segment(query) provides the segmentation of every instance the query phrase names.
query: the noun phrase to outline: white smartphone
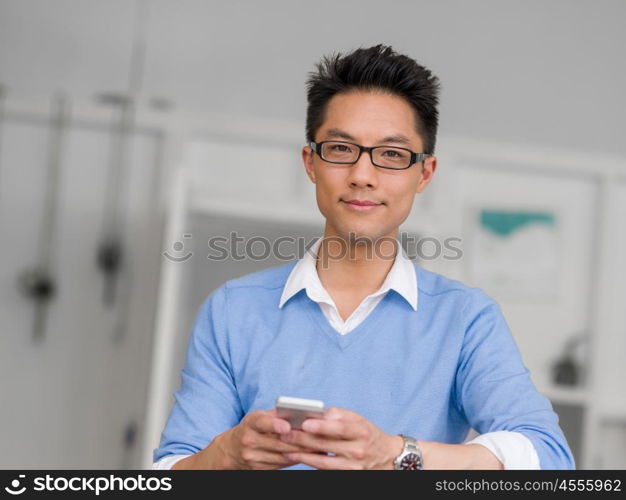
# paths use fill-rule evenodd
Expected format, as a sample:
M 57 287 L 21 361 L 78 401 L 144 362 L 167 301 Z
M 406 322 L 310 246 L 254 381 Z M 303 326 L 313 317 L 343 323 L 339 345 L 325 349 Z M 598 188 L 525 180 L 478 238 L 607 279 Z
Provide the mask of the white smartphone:
M 323 418 L 324 410 L 324 403 L 319 400 L 282 396 L 277 398 L 276 403 L 277 416 L 290 422 L 291 427 L 297 429 L 301 429 L 302 422 L 308 418 Z

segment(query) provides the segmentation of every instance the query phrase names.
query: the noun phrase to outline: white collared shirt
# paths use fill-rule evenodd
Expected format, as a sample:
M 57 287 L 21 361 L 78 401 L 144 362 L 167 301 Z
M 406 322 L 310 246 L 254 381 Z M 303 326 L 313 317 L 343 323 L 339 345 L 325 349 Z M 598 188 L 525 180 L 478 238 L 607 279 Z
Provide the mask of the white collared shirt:
M 396 258 L 381 287 L 375 292 L 366 297 L 346 321 L 342 319 L 334 302 L 320 281 L 316 266 L 316 257 L 323 238 L 319 238 L 293 268 L 284 287 L 279 304 L 280 309 L 285 302 L 304 287 L 309 298 L 318 303 L 324 314 L 334 328 L 342 335 L 347 333 L 360 324 L 384 297 L 387 291 L 392 288 L 402 295 L 415 311 L 418 300 L 416 274 L 412 262 L 406 255 L 404 249 L 400 246 L 402 258 Z
M 296 264 L 289 275 L 281 296 L 278 307 L 281 308 L 288 299 L 304 288 L 310 299 L 318 303 L 323 313 L 335 330 L 343 335 L 349 332 L 360 324 L 376 306 L 390 289 L 395 289 L 417 312 L 418 296 L 417 278 L 413 262 L 406 255 L 405 251 L 398 241 L 399 250 L 392 266 L 380 288 L 375 292 L 367 296 L 345 321 L 341 317 L 333 300 L 321 283 L 316 267 L 316 256 L 323 239 L 321 236 Z M 539 469 L 539 459 L 536 451 L 530 440 L 521 433 L 509 431 L 496 431 L 479 435 L 463 444 L 481 444 L 491 451 L 502 463 L 505 469 Z M 170 469 L 175 463 L 190 455 L 170 455 L 153 464 L 153 469 Z

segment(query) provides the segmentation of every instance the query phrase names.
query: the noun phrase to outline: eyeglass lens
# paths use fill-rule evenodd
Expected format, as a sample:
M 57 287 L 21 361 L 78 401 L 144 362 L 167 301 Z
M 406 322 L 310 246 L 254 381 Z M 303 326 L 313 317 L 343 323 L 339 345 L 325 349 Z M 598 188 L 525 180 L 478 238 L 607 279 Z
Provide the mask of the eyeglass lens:
M 386 146 L 381 146 L 372 149 L 372 160 L 375 165 L 391 168 L 406 168 L 411 162 L 411 153 L 405 149 Z M 359 155 L 359 148 L 351 144 L 339 142 L 327 142 L 322 145 L 321 155 L 324 159 L 331 162 L 346 163 L 354 163 L 357 159 Z

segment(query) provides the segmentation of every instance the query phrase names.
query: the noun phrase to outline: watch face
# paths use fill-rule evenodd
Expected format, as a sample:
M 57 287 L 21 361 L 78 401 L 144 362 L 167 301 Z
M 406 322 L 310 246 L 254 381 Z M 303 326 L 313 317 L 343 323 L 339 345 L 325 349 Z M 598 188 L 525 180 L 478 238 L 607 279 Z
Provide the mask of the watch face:
M 419 470 L 420 461 L 418 455 L 414 453 L 409 453 L 401 460 L 400 466 L 402 470 Z

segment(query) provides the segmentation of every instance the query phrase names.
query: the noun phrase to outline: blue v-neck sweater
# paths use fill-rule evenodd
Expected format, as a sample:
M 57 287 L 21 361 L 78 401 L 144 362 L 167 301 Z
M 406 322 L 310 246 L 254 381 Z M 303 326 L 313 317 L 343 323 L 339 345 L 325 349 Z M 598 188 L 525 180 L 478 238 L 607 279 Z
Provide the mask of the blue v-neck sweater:
M 549 400 L 536 391 L 498 304 L 481 290 L 428 271 L 416 264 L 418 299 L 417 312 L 396 292 L 391 289 L 361 324 L 343 336 L 333 329 L 317 304 L 302 289 L 278 309 L 282 290 L 295 261 L 225 282 L 208 297 L 198 311 L 189 342 L 179 390 L 158 446 L 153 455 L 154 462 L 167 455 L 196 453 L 207 446 L 215 436 L 238 424 L 245 414 L 253 410 L 273 408 L 277 397 L 283 395 L 322 400 L 326 406 L 339 406 L 361 414 L 389 434 L 406 434 L 420 440 L 461 444 L 471 427 L 481 434 L 497 430 L 519 431 L 531 440 L 539 456 L 541 469 L 575 469 L 574 460 Z M 288 468 L 311 468 L 302 463 Z

